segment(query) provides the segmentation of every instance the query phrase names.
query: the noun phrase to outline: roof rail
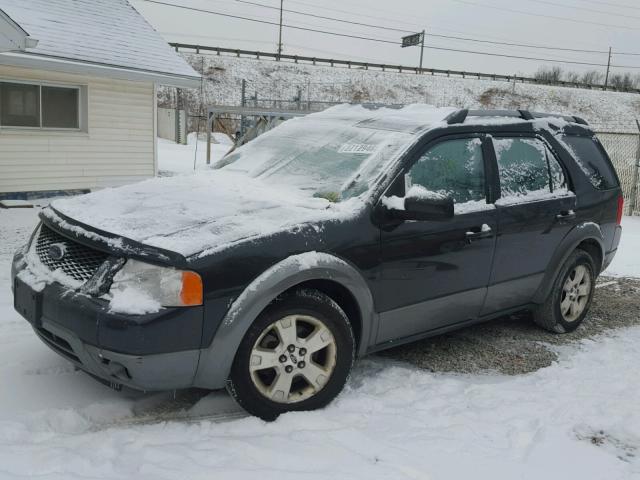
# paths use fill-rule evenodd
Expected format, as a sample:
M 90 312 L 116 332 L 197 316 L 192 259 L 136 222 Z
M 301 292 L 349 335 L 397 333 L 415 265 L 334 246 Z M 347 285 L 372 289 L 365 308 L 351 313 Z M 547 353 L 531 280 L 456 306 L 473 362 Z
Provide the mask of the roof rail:
M 520 118 L 524 120 L 532 120 L 540 118 L 547 118 L 549 117 L 560 118 L 568 122 L 576 123 L 584 125 L 589 125 L 586 121 L 580 117 L 557 114 L 537 112 L 531 112 L 527 110 L 503 110 L 481 109 L 475 110 L 461 109 L 452 113 L 445 118 L 446 122 L 450 125 L 455 124 L 463 124 L 467 118 L 471 116 L 478 117 L 501 117 Z

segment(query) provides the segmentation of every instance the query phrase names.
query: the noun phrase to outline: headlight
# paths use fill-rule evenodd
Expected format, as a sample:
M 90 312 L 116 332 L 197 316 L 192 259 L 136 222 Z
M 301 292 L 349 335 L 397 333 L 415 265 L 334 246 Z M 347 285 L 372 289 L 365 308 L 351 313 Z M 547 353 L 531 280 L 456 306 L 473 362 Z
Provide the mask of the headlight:
M 134 260 L 128 259 L 124 266 L 114 277 L 110 292 L 113 296 L 124 293 L 133 294 L 138 292 L 147 299 L 151 300 L 164 307 L 185 306 L 194 306 L 203 304 L 203 290 L 201 277 L 196 272 L 179 270 L 172 268 L 162 267 Z

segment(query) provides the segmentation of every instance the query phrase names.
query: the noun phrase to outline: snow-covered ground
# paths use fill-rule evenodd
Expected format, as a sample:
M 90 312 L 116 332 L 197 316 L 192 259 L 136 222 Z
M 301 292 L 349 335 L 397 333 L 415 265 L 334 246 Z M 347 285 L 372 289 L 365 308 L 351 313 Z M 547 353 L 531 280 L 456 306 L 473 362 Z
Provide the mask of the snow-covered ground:
M 246 81 L 246 92 L 249 103 L 256 96 L 263 101 L 258 106 L 271 106 L 274 100 L 284 100 L 283 107 L 296 108 L 297 103 L 292 100 L 300 95 L 302 101 L 403 103 L 426 103 L 438 106 L 454 106 L 460 108 L 520 108 L 534 111 L 555 112 L 582 116 L 598 130 L 638 132 L 635 123 L 640 108 L 635 93 L 608 92 L 553 86 L 460 78 L 332 67 L 266 59 L 237 58 L 233 56 L 184 53 L 183 57 L 199 72 L 204 71 L 208 81 L 204 83 L 204 103 L 199 102 L 200 90 L 184 91 L 185 99 L 191 112 L 197 112 L 202 105 L 241 105 L 242 80 Z M 158 94 L 162 105 L 174 107 L 175 97 L 172 87 L 162 87 Z
M 615 258 L 605 274 L 615 276 L 640 276 L 640 216 L 625 217 L 623 224 L 623 233 L 622 240 Z
M 45 347 L 36 337 L 25 322 L 13 309 L 9 281 L 9 266 L 12 252 L 25 241 L 36 222 L 37 209 L 0 210 L 0 478 L 84 479 L 121 478 L 152 479 L 330 479 L 607 479 L 640 478 L 640 368 L 640 327 L 630 327 L 559 349 L 559 362 L 533 373 L 519 376 L 433 373 L 386 358 L 372 357 L 359 362 L 343 394 L 323 411 L 287 414 L 268 424 L 254 418 L 187 421 L 160 421 L 168 409 L 182 408 L 181 397 L 195 398 L 185 416 L 239 412 L 225 393 L 179 392 L 175 401 L 170 394 L 146 395 L 129 391 L 115 392 L 89 378 Z M 622 247 L 608 274 L 640 276 L 640 265 L 637 248 L 640 231 L 640 218 L 625 217 Z
M 188 141 L 187 145 L 181 145 L 169 140 L 158 138 L 158 168 L 160 176 L 167 176 L 185 173 L 189 173 L 207 168 L 206 159 L 207 142 L 200 139 L 196 142 L 195 132 L 188 135 Z M 219 133 L 215 133 L 213 137 L 216 143 L 212 142 L 211 149 L 211 163 L 213 164 L 220 159 L 232 148 L 233 144 L 232 140 L 224 134 Z

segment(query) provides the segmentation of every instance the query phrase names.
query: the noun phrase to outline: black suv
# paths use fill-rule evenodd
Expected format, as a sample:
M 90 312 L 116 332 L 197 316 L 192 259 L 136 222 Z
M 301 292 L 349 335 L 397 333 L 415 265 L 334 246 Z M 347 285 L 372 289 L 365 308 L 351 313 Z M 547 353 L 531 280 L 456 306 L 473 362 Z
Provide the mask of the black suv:
M 517 111 L 469 111 L 414 105 L 398 108 L 344 105 L 286 122 L 228 155 L 211 170 L 192 175 L 156 179 L 55 202 L 41 213 L 41 221 L 30 241 L 13 259 L 14 304 L 45 344 L 93 376 L 117 388 L 123 385 L 144 390 L 226 387 L 244 409 L 270 420 L 282 412 L 323 407 L 341 391 L 356 357 L 524 309 L 532 310 L 534 322 L 555 333 L 571 332 L 583 321 L 592 299 L 596 277 L 611 263 L 620 239 L 623 202 L 618 179 L 607 154 L 582 118 Z

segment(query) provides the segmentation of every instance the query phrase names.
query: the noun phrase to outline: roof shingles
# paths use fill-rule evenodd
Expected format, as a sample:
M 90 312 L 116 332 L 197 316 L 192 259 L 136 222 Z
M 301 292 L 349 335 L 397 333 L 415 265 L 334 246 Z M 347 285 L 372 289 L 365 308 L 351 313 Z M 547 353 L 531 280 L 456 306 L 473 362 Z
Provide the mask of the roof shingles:
M 0 8 L 4 11 L 34 38 L 38 40 L 37 47 L 25 50 L 29 53 L 98 64 L 186 77 L 198 77 L 197 73 L 185 62 L 126 0 L 0 0 Z

